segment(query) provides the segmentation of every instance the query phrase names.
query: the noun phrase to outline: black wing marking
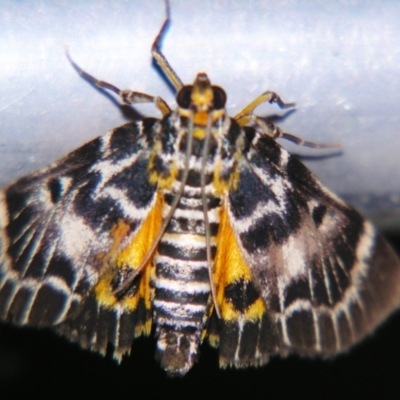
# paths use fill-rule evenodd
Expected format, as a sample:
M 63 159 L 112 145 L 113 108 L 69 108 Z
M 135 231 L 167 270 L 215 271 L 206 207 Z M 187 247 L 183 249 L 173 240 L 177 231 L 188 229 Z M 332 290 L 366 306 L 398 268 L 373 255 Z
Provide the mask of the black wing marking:
M 49 326 L 59 324 L 70 317 L 79 317 L 80 310 L 93 309 L 93 295 L 87 295 L 90 289 L 94 287 L 103 273 L 104 263 L 100 262 L 99 255 L 106 254 L 114 242 L 111 233 L 113 226 L 121 220 L 130 227 L 129 237 L 133 236 L 150 211 L 155 200 L 156 186 L 148 182 L 147 171 L 152 143 L 151 127 L 157 120 L 148 118 L 140 122 L 128 123 L 86 144 L 50 167 L 22 179 L 0 192 L 0 318 L 20 325 Z M 105 311 L 92 312 L 90 322 L 97 321 L 100 325 L 115 317 Z M 89 321 L 79 320 L 82 331 L 69 332 L 70 337 L 83 335 Z M 127 319 L 120 309 L 117 314 L 121 324 Z M 104 336 L 114 337 L 106 330 Z M 67 333 L 65 329 L 60 329 L 62 333 Z M 97 340 L 103 343 L 103 337 Z
M 271 341 L 269 349 L 258 349 L 259 352 L 287 354 L 290 350 L 305 355 L 316 355 L 328 356 L 345 350 L 368 333 L 400 304 L 400 262 L 396 254 L 375 230 L 371 224 L 363 219 L 360 214 L 324 188 L 304 165 L 270 138 L 257 135 L 240 166 L 241 175 L 238 190 L 229 192 L 228 205 L 230 222 L 238 241 L 244 258 L 250 267 L 255 285 L 266 304 L 270 321 L 262 331 Z M 268 360 L 268 354 L 258 354 L 258 358 Z M 240 364 L 240 360 L 232 360 L 233 363 Z

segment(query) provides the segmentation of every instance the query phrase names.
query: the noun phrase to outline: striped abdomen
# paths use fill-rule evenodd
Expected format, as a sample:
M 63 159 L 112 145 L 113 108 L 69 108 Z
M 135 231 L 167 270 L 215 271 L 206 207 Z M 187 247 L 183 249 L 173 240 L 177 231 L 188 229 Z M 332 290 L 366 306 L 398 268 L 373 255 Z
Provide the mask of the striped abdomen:
M 210 302 L 211 292 L 207 260 L 203 205 L 201 194 L 200 185 L 190 186 L 186 185 L 184 192 L 162 239 L 155 257 L 156 271 L 153 285 L 155 289 L 153 303 L 154 321 L 158 338 L 157 347 L 157 355 L 163 368 L 171 375 L 182 375 L 188 371 L 195 361 L 197 356 L 203 328 L 207 321 Z M 214 258 L 216 249 L 215 240 L 219 224 L 220 199 L 208 194 L 208 217 L 210 224 L 212 258 Z M 166 206 L 165 215 L 168 211 L 174 197 L 174 193 L 169 193 L 164 196 Z

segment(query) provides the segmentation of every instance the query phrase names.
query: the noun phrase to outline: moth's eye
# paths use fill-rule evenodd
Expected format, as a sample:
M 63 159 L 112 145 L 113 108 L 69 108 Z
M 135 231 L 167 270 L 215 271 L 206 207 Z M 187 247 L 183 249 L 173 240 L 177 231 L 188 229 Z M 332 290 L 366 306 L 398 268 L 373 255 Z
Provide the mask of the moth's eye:
M 191 95 L 193 87 L 192 85 L 188 85 L 181 88 L 177 95 L 177 102 L 179 106 L 180 107 L 186 109 L 190 108 L 191 100 Z
M 213 105 L 214 109 L 220 109 L 224 108 L 227 98 L 225 91 L 221 88 L 217 86 L 214 86 L 212 87 L 213 91 L 213 97 L 214 95 Z

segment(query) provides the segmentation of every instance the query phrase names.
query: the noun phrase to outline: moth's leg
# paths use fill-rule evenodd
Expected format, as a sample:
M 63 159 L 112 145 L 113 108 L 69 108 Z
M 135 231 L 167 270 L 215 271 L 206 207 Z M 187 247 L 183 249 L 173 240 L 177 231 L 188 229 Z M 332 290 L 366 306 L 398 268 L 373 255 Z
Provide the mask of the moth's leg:
M 328 144 L 318 143 L 306 141 L 298 137 L 288 133 L 283 132 L 280 128 L 276 126 L 270 121 L 264 118 L 255 115 L 251 115 L 250 122 L 252 122 L 262 129 L 263 132 L 274 139 L 282 138 L 290 141 L 302 146 L 314 148 L 340 148 L 342 144 L 338 143 L 332 143 Z
M 100 88 L 104 89 L 109 90 L 117 94 L 122 100 L 126 104 L 149 103 L 154 103 L 164 116 L 170 113 L 172 111 L 168 105 L 161 97 L 148 95 L 148 94 L 137 92 L 127 89 L 121 90 L 113 85 L 107 82 L 98 79 L 89 74 L 78 66 L 72 59 L 69 53 L 67 47 L 65 50 L 66 56 L 72 66 L 78 73 L 82 77 L 86 80 L 90 82 Z
M 241 126 L 245 126 L 251 122 L 253 114 L 254 109 L 260 105 L 260 104 L 268 102 L 272 104 L 272 103 L 276 103 L 282 109 L 294 107 L 295 103 L 284 103 L 282 99 L 274 92 L 268 91 L 256 98 L 256 99 L 234 116 L 235 121 Z
M 154 41 L 151 49 L 151 53 L 154 58 L 164 73 L 173 85 L 177 91 L 183 87 L 184 85 L 173 69 L 168 62 L 165 56 L 161 51 L 161 42 L 166 31 L 169 25 L 171 20 L 170 15 L 170 9 L 168 0 L 165 0 L 166 12 L 166 18 L 159 32 Z

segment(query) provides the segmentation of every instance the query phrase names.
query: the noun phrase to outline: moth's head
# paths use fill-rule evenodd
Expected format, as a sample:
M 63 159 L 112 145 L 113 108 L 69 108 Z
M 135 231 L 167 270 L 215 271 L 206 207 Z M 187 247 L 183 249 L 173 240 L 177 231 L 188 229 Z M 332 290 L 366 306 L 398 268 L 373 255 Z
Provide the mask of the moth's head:
M 193 85 L 186 85 L 181 88 L 177 95 L 177 102 L 180 108 L 187 109 L 191 109 L 195 112 L 206 112 L 224 109 L 226 101 L 226 92 L 220 87 L 211 85 L 210 81 L 205 73 L 199 73 L 194 81 Z

